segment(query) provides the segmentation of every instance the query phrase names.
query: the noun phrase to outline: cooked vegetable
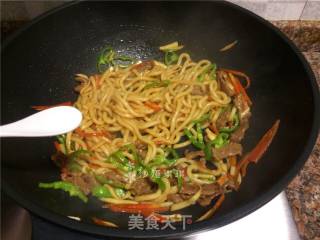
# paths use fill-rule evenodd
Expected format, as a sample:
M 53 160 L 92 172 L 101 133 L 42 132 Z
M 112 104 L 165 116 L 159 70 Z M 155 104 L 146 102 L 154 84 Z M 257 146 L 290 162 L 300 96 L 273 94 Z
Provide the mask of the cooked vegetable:
M 246 174 L 246 168 L 247 166 L 250 162 L 257 163 L 262 156 L 264 154 L 271 143 L 278 130 L 280 122 L 280 120 L 277 120 L 273 125 L 265 134 L 254 148 L 242 158 L 237 167 L 238 171 L 241 170 L 243 176 L 247 175 Z
M 92 189 L 92 195 L 99 198 L 108 198 L 112 197 L 112 195 L 108 189 L 109 188 L 107 188 L 103 186 L 97 186 Z
M 66 101 L 68 102 L 59 103 L 61 104 L 51 105 L 35 105 L 30 107 L 34 109 L 36 109 L 34 110 L 40 111 L 55 107 L 62 106 L 72 106 L 72 102 L 70 101 Z
M 170 85 L 171 81 L 169 80 L 165 80 L 161 81 L 152 81 L 145 86 L 144 89 L 157 88 L 164 87 L 168 87 Z
M 39 183 L 38 187 L 43 188 L 50 189 L 50 188 L 63 190 L 64 191 L 68 192 L 70 196 L 75 196 L 80 198 L 83 202 L 87 202 L 88 200 L 88 199 L 85 194 L 81 191 L 79 187 L 69 182 L 61 181 L 55 181 L 57 182 L 47 183 Z
M 169 51 L 165 53 L 165 57 L 164 61 L 166 65 L 170 65 L 175 64 L 178 60 L 179 56 L 174 52 L 173 51 Z

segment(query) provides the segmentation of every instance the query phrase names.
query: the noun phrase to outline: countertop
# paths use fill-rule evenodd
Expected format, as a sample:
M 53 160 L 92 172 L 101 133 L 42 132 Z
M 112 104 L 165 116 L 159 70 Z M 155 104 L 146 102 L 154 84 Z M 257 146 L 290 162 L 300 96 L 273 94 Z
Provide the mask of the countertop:
M 299 233 L 302 239 L 309 240 L 320 240 L 320 133 L 316 144 L 310 156 L 302 170 L 300 172 L 289 185 L 286 190 L 287 195 Z M 273 21 L 272 23 L 282 30 L 298 47 L 302 52 L 310 64 L 316 76 L 318 85 L 320 88 L 320 21 Z M 6 36 L 26 23 L 22 21 L 20 22 L 16 21 L 14 22 L 1 22 L 1 39 L 3 40 Z
M 300 172 L 289 185 L 286 190 L 287 195 L 299 233 L 302 239 L 320 240 L 320 135 L 319 135 L 315 146 L 309 158 L 303 168 Z M 310 64 L 315 74 L 319 88 L 320 86 L 320 21 L 277 21 L 273 23 L 283 31 L 298 47 L 302 52 Z

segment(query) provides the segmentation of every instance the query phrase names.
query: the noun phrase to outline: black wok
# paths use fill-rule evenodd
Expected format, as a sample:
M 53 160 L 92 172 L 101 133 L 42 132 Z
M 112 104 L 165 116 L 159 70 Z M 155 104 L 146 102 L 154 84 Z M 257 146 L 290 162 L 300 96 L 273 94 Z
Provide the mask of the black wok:
M 114 213 L 101 208 L 101 203 L 92 197 L 87 205 L 61 191 L 42 190 L 37 187 L 38 182 L 47 182 L 59 179 L 59 170 L 50 162 L 50 156 L 53 152 L 53 138 L 21 139 L 2 139 L 2 187 L 13 199 L 32 212 L 48 220 L 66 227 L 88 233 L 108 236 L 131 237 L 179 236 L 219 227 L 243 217 L 266 203 L 281 191 L 298 172 L 304 163 L 311 151 L 318 133 L 319 121 L 319 95 L 314 76 L 305 60 L 289 40 L 269 23 L 249 12 L 232 4 L 218 1 L 210 2 L 176 2 L 172 3 L 160 2 L 139 3 L 129 2 L 99 2 L 72 3 L 55 10 L 37 19 L 19 32 L 5 43 L 2 49 L 2 93 L 1 102 L 2 124 L 16 120 L 32 113 L 31 105 L 48 105 L 75 99 L 73 75 L 80 72 L 88 74 L 94 74 L 97 54 L 107 44 L 131 56 L 142 59 L 158 59 L 162 57 L 161 53 L 157 50 L 160 45 L 177 40 L 186 46 L 185 50 L 189 52 L 195 60 L 206 58 L 215 61 L 219 66 L 245 71 L 252 79 L 252 85 L 248 92 L 253 101 L 251 126 L 244 141 L 245 151 L 250 150 L 277 118 L 281 120 L 280 129 L 269 150 L 257 165 L 251 165 L 239 191 L 227 195 L 226 200 L 222 206 L 210 220 L 188 225 L 184 231 L 178 224 L 176 230 L 148 231 L 128 230 L 128 215 Z M 91 221 L 92 216 L 108 219 L 121 225 L 120 229 L 107 228 L 95 225 Z M 194 219 L 206 210 L 196 205 L 183 211 L 186 215 L 191 213 Z M 232 50 L 219 53 L 219 49 L 237 39 L 238 43 Z M 81 217 L 81 222 L 66 218 L 70 215 Z

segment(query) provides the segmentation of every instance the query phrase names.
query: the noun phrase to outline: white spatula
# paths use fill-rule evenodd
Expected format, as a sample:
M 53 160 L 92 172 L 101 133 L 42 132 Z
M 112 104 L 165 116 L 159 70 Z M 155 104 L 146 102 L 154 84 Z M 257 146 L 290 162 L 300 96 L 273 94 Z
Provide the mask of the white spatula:
M 44 110 L 23 119 L 6 125 L 0 126 L 0 137 L 38 137 L 53 136 L 62 134 L 71 131 L 76 128 L 80 125 L 82 119 L 82 115 L 80 111 L 73 107 L 67 106 L 58 106 L 60 107 L 55 107 Z

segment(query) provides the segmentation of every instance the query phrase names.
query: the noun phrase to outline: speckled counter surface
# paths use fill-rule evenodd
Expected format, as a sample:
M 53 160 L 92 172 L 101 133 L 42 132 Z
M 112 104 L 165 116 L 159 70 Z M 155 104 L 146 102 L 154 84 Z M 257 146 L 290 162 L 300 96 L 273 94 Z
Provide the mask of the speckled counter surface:
M 320 240 L 320 135 L 313 150 L 313 151 L 304 167 L 299 174 L 289 185 L 286 190 L 287 196 L 289 200 L 297 227 L 300 235 L 302 239 L 311 240 Z M 317 78 L 318 86 L 320 86 L 320 21 L 274 21 L 272 23 L 281 29 L 290 39 L 294 41 L 309 62 Z M 26 22 L 2 22 L 1 25 L 2 40 L 9 34 L 24 24 Z
M 320 134 L 312 153 L 306 163 L 304 167 L 299 174 L 289 185 L 286 190 L 287 196 L 290 203 L 295 221 L 300 235 L 302 239 L 320 240 Z M 309 62 L 316 76 L 318 85 L 320 88 L 320 21 L 278 21 L 273 23 L 283 31 L 290 39 L 294 41 Z

